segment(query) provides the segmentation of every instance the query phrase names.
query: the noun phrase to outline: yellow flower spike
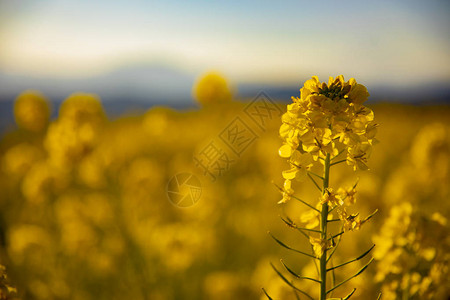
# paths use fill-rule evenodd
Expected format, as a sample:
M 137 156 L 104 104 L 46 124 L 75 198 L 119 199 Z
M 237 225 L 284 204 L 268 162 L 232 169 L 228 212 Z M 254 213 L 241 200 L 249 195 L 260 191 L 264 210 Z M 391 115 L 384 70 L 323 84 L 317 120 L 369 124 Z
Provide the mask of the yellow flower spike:
M 331 167 L 340 163 L 345 162 L 355 169 L 368 170 L 367 162 L 372 148 L 375 143 L 376 127 L 373 112 L 362 104 L 368 99 L 369 94 L 364 86 L 357 83 L 353 78 L 345 83 L 343 75 L 330 77 L 328 83 L 321 83 L 316 75 L 306 81 L 300 91 L 300 98 L 292 97 L 293 103 L 288 105 L 287 111 L 282 117 L 282 124 L 280 128 L 280 135 L 283 140 L 283 145 L 279 150 L 280 157 L 289 158 L 290 169 L 283 171 L 282 175 L 285 180 L 289 182 L 289 189 L 284 188 L 282 203 L 293 197 L 293 191 L 290 185 L 290 180 L 303 178 L 307 175 L 322 193 L 322 197 L 317 201 L 317 205 L 313 206 L 306 201 L 295 198 L 311 209 L 301 214 L 300 219 L 306 228 L 315 234 L 319 234 L 321 238 L 309 236 L 314 254 L 320 261 L 318 268 L 320 280 L 320 299 L 324 300 L 329 292 L 335 290 L 327 288 L 327 263 L 333 252 L 327 256 L 329 235 L 332 239 L 347 231 L 359 230 L 362 224 L 371 218 L 373 214 L 363 220 L 356 214 L 348 214 L 344 205 L 350 205 L 355 203 L 355 186 L 348 188 L 339 188 L 336 193 L 329 187 Z M 327 219 L 333 222 L 340 221 L 343 232 L 333 235 L 334 228 L 327 229 Z M 320 166 L 323 168 L 323 175 L 318 175 L 311 171 Z M 339 218 L 334 220 L 331 212 L 334 208 Z M 346 158 L 335 159 L 342 153 L 346 153 Z M 322 186 L 316 182 L 318 177 L 322 182 Z

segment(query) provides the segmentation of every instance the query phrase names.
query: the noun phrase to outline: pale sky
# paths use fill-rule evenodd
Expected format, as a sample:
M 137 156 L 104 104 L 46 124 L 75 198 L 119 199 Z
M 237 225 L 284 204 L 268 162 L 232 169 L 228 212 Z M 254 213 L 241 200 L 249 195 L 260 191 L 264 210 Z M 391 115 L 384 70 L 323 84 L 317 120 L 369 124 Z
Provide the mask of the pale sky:
M 171 66 L 192 73 L 200 73 L 209 69 L 219 70 L 235 81 L 291 84 L 311 75 L 318 75 L 325 80 L 330 75 L 344 74 L 347 78 L 354 77 L 360 81 L 376 84 L 390 83 L 400 85 L 450 81 L 450 1 L 434 1 L 281 1 L 154 1 L 122 0 L 118 1 L 60 0 L 1 0 L 0 5 L 0 71 L 46 77 L 88 77 L 130 64 L 154 62 Z

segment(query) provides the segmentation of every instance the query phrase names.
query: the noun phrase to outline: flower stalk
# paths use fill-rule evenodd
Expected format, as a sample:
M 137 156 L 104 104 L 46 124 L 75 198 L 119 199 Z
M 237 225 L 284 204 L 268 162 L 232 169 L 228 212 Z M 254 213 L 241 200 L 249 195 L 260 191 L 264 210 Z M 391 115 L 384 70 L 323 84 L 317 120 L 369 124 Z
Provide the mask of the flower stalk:
M 320 273 L 321 279 L 320 296 L 320 300 L 326 300 L 326 292 L 327 258 L 327 247 L 324 247 L 323 253 L 320 258 Z M 322 204 L 321 213 L 321 237 L 322 241 L 326 241 L 327 237 L 327 231 L 328 209 L 328 203 L 326 202 Z M 325 159 L 324 168 L 323 183 L 323 187 L 322 194 L 324 195 L 329 186 L 330 161 L 330 154 L 327 154 Z

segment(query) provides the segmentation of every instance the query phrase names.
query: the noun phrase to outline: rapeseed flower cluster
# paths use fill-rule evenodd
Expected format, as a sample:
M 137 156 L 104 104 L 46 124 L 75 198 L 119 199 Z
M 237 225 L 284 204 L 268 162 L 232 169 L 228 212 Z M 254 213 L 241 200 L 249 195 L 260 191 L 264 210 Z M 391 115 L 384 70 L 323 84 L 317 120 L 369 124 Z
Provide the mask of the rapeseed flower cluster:
M 355 169 L 368 170 L 367 161 L 370 155 L 372 147 L 376 142 L 375 136 L 377 127 L 372 110 L 363 105 L 370 95 L 363 85 L 357 83 L 353 78 L 346 82 L 341 74 L 335 78 L 330 77 L 328 84 L 319 82 L 318 76 L 314 76 L 300 89 L 301 97 L 292 97 L 293 103 L 287 106 L 287 111 L 282 117 L 282 124 L 280 128 L 280 134 L 284 143 L 279 152 L 281 157 L 288 158 L 291 168 L 283 173 L 283 177 L 287 180 L 304 177 L 306 170 L 310 169 L 314 162 L 324 162 L 326 155 L 335 156 L 342 151 L 346 151 L 346 163 Z
M 292 97 L 293 103 L 287 106 L 287 111 L 282 117 L 282 124 L 279 130 L 283 143 L 278 152 L 281 157 L 287 159 L 290 168 L 282 172 L 284 183 L 280 189 L 282 194 L 281 204 L 293 199 L 298 200 L 312 209 L 301 214 L 300 219 L 305 227 L 301 228 L 291 222 L 287 222 L 289 226 L 301 230 L 309 240 L 313 255 L 305 254 L 320 260 L 317 280 L 320 285 L 320 299 L 325 299 L 327 295 L 340 285 L 333 284 L 332 288 L 327 291 L 327 264 L 333 254 L 342 235 L 348 231 L 359 230 L 362 224 L 371 218 L 373 214 L 363 219 L 358 213 L 347 213 L 347 207 L 356 203 L 356 189 L 357 183 L 349 187 L 340 187 L 336 190 L 329 186 L 331 166 L 345 162 L 355 170 L 368 170 L 367 162 L 372 150 L 372 146 L 377 142 L 375 138 L 378 125 L 374 121 L 374 112 L 362 104 L 368 99 L 369 94 L 365 86 L 358 84 L 354 78 L 346 82 L 341 74 L 335 78 L 330 77 L 328 83 L 321 83 L 316 75 L 306 82 L 300 90 L 300 97 Z M 310 204 L 294 195 L 293 180 L 303 180 L 306 176 L 310 178 L 322 194 L 315 204 Z M 340 221 L 341 225 L 340 233 L 332 234 L 327 231 L 327 223 Z M 312 171 L 319 167 L 323 167 L 323 176 L 317 174 Z M 322 187 L 318 184 L 314 178 L 322 179 Z M 333 219 L 332 211 L 338 214 L 339 219 Z M 327 250 L 334 249 L 331 255 L 327 257 Z M 344 159 L 338 160 L 341 154 L 345 155 Z M 366 253 L 354 261 L 359 260 L 369 252 Z
M 279 148 L 279 155 L 288 160 L 290 168 L 282 173 L 284 180 L 281 203 L 289 201 L 294 193 L 291 180 L 301 180 L 305 178 L 313 167 L 324 163 L 328 154 L 332 161 L 345 152 L 346 158 L 334 164 L 344 161 L 355 169 L 368 170 L 367 161 L 372 151 L 372 147 L 377 141 L 375 137 L 378 125 L 374 121 L 374 114 L 372 110 L 362 104 L 370 97 L 367 89 L 353 78 L 346 82 L 341 74 L 335 78 L 330 77 L 328 83 L 321 83 L 316 75 L 306 82 L 300 90 L 300 97 L 292 97 L 293 103 L 287 106 L 287 111 L 282 117 L 282 123 L 279 132 L 284 144 Z M 366 221 L 360 219 L 359 215 L 352 215 L 347 213 L 345 207 L 354 204 L 356 200 L 356 185 L 348 187 L 341 187 L 335 192 L 330 188 L 325 188 L 320 204 L 328 203 L 331 208 L 337 208 L 338 215 L 344 223 L 344 230 L 357 230 Z M 317 218 L 319 213 L 306 212 L 303 218 L 307 220 L 307 227 L 313 228 L 319 225 Z
M 375 259 L 379 261 L 375 278 L 376 281 L 382 283 L 383 299 L 447 299 L 450 295 L 448 288 L 450 284 L 450 252 L 450 236 L 448 220 L 437 211 L 429 215 L 416 209 L 408 202 L 403 202 L 392 207 L 386 222 L 382 226 L 379 234 L 374 237 L 374 242 L 377 246 L 374 252 Z

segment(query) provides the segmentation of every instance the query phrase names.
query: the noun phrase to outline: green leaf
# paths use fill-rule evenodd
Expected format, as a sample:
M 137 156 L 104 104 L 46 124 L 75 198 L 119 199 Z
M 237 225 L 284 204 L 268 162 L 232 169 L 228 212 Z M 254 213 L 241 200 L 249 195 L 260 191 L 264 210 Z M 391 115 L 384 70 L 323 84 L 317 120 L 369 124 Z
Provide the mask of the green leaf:
M 283 247 L 289 250 L 305 255 L 309 257 L 317 259 L 318 258 L 311 254 L 309 254 L 304 252 L 290 247 L 285 244 L 279 240 L 269 232 L 267 233 L 279 244 Z
M 300 279 L 310 280 L 318 283 L 322 283 L 320 282 L 322 281 L 308 277 L 301 276 L 297 274 L 284 263 L 283 260 L 280 259 L 280 261 L 287 271 L 293 275 L 295 277 L 299 279 Z
M 272 263 L 270 264 L 275 271 L 282 280 L 291 287 L 295 290 L 301 293 L 306 296 L 312 300 L 314 300 L 314 298 L 312 297 L 307 293 L 301 290 L 295 286 L 294 286 L 292 282 L 291 282 L 278 271 Z
M 356 261 L 361 259 L 367 255 L 375 246 L 375 243 L 372 247 L 358 257 L 356 258 L 346 262 L 334 267 L 327 269 L 327 272 L 338 268 L 348 264 Z
M 331 292 L 345 283 L 361 274 L 370 264 L 375 259 L 373 258 L 365 265 L 354 275 L 348 278 L 332 288 L 326 292 L 327 294 Z
M 264 288 L 262 288 L 263 291 L 265 295 L 269 300 L 273 300 L 274 299 L 270 297 Z

